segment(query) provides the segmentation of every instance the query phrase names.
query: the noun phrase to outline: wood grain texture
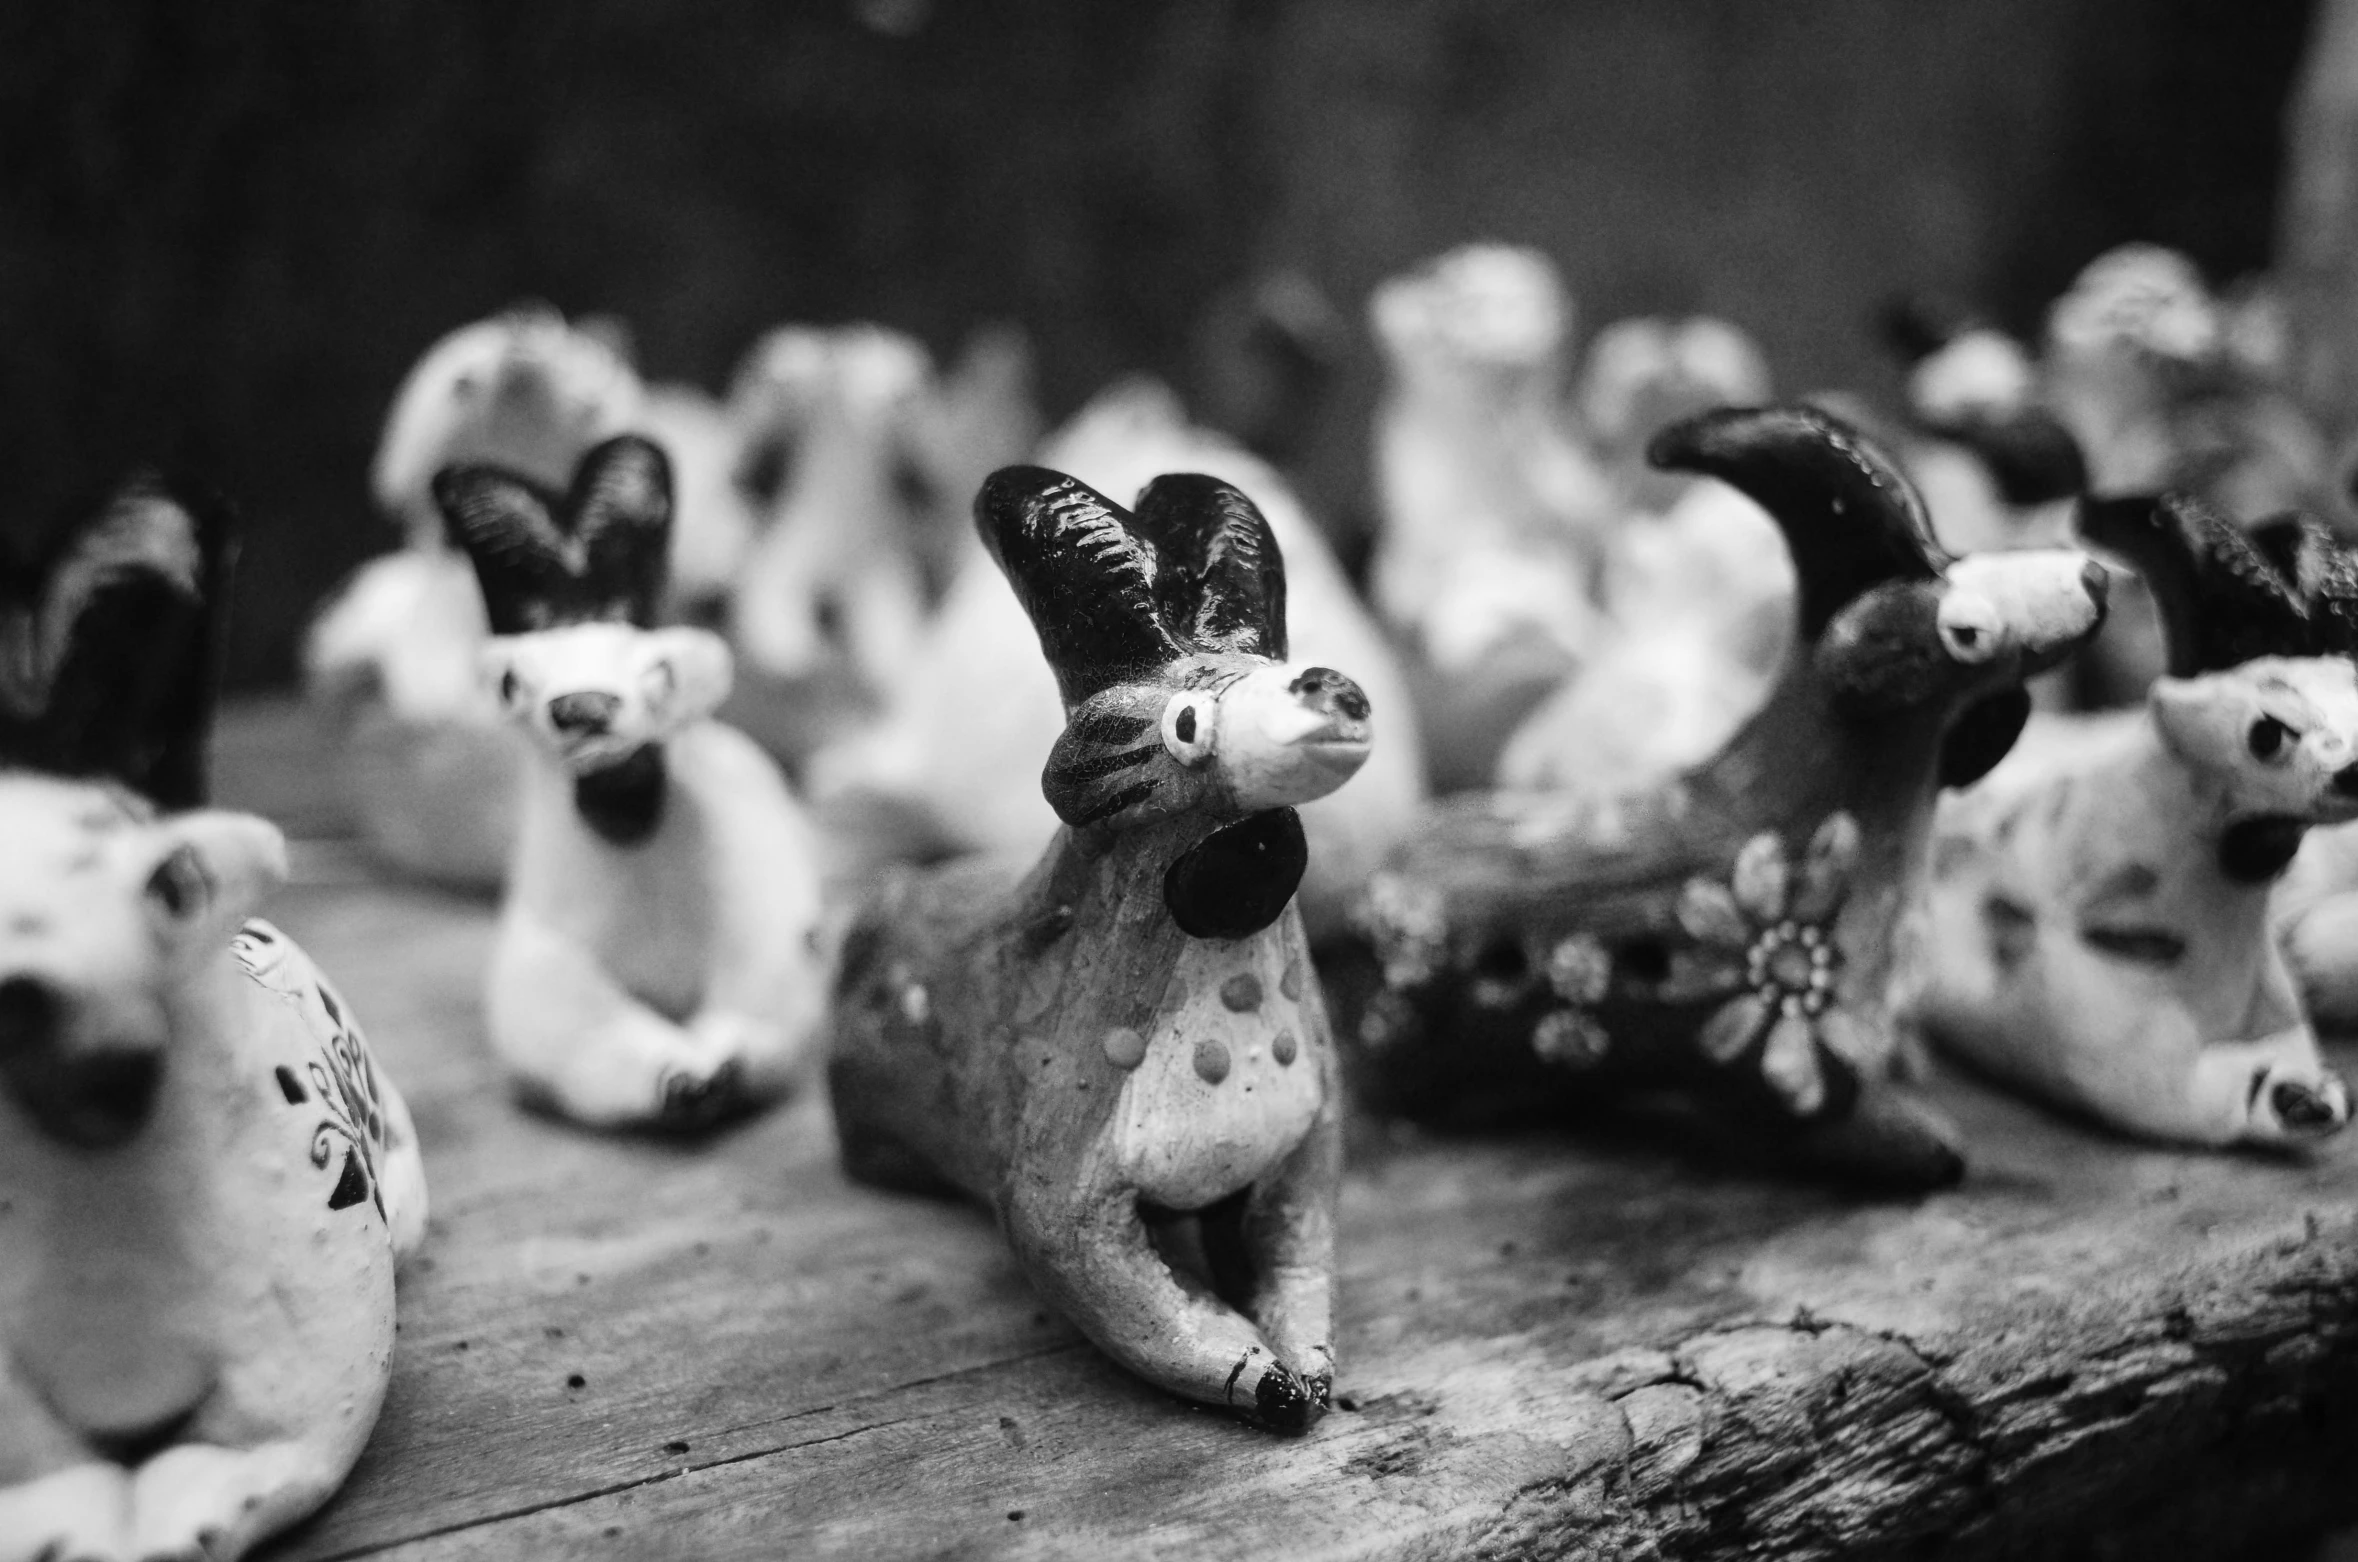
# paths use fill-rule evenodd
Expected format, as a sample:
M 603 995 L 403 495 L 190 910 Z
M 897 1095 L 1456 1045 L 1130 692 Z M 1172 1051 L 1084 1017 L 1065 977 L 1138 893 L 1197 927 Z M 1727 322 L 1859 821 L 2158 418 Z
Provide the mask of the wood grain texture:
M 2304 1534 L 2358 1502 L 2358 1155 L 2346 1146 L 2306 1163 L 2154 1152 L 2103 1139 L 1951 1081 L 1935 1092 L 1977 1148 L 1966 1186 L 1916 1203 L 1866 1203 L 1675 1154 L 1631 1130 L 1473 1140 L 1363 1128 L 1341 1204 L 1337 1409 L 1307 1440 L 1283 1442 L 1157 1393 L 1105 1361 L 1037 1302 L 989 1221 L 965 1208 L 847 1184 L 820 1103 L 809 1098 L 701 1147 L 582 1134 L 522 1113 L 507 1099 L 481 1034 L 476 995 L 492 914 L 473 902 L 341 882 L 289 891 L 272 913 L 338 981 L 412 1104 L 437 1195 L 433 1231 L 404 1277 L 394 1386 L 375 1439 L 345 1493 L 270 1555 L 285 1559 L 872 1556 L 2016 1556 L 2222 1555 Z M 247 783 L 225 765 L 219 791 L 234 804 Z

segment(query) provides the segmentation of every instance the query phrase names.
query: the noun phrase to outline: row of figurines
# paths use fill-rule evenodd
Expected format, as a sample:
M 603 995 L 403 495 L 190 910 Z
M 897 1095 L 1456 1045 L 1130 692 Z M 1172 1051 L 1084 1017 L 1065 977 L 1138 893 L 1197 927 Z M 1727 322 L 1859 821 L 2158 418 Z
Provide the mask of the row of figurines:
M 561 493 L 495 466 L 445 468 L 432 487 L 487 607 L 482 678 L 530 741 L 513 867 L 487 985 L 489 1037 L 526 1089 L 583 1121 L 701 1124 L 772 1097 L 824 1047 L 846 1167 L 871 1182 L 957 1189 L 992 1207 L 1037 1286 L 1104 1350 L 1154 1383 L 1280 1431 L 1312 1425 L 1332 1385 L 1329 1291 L 1345 1062 L 1369 1099 L 1443 1111 L 1503 1097 L 1530 1107 L 1679 1084 L 1814 1163 L 1916 1186 L 1960 1173 L 1954 1136 L 1891 1080 L 1911 1018 L 1994 1069 L 2148 1130 L 2206 1140 L 2314 1138 L 2347 1116 L 2266 926 L 2269 891 L 2310 825 L 2358 814 L 2358 680 L 2347 657 L 2351 565 L 2326 531 L 2295 519 L 2238 529 L 2189 498 L 2084 505 L 2087 535 L 2142 571 L 2170 632 L 2170 670 L 2140 714 L 2029 726 L 2024 682 L 2088 641 L 2103 620 L 2107 574 L 2076 549 L 1948 557 L 1891 457 L 1825 412 L 1793 406 L 1699 415 L 1656 439 L 1655 460 L 1748 494 L 1782 534 L 1794 570 L 1794 646 L 1758 713 L 1706 762 L 1648 786 L 1463 797 L 1433 808 L 1363 887 L 1357 925 L 1316 967 L 1295 898 L 1315 850 L 1295 805 L 1342 798 L 1372 752 L 1373 701 L 1350 672 L 1291 655 L 1281 541 L 1248 494 L 1212 476 L 1163 475 L 1123 507 L 1060 472 L 1011 467 L 982 484 L 975 517 L 1063 697 L 1041 789 L 1061 826 L 1030 871 L 989 858 L 889 876 L 827 958 L 812 836 L 774 761 L 715 720 L 731 657 L 708 632 L 658 626 L 675 493 L 663 449 L 632 435 L 593 446 Z M 19 1458 L 0 1497 L 0 1534 L 95 1555 L 245 1546 L 323 1501 L 359 1454 L 390 1368 L 393 1257 L 424 1231 L 424 1175 L 407 1115 L 331 986 L 252 909 L 284 869 L 277 833 L 253 818 L 186 811 L 202 727 L 205 608 L 220 595 L 223 545 L 208 516 L 146 486 L 126 493 L 58 560 L 11 690 L 4 799 L 21 852 L 0 873 L 0 1083 L 27 1131 L 0 1136 L 0 1272 L 12 1349 L 0 1391 Z M 1236 1265 L 1190 1285 L 1147 1232 L 1146 1213 L 1192 1218 Z M 264 1371 L 254 1297 L 316 1345 L 304 1375 Z
M 487 622 L 471 570 L 448 541 L 428 489 L 441 466 L 486 460 L 559 488 L 591 444 L 633 430 L 666 445 L 680 492 L 666 620 L 722 628 L 740 672 L 724 716 L 774 753 L 837 824 L 824 848 L 853 877 L 880 860 L 1041 848 L 1057 826 L 1029 771 L 1060 725 L 1053 684 L 965 519 L 965 504 L 988 471 L 1031 460 L 1121 497 L 1162 471 L 1210 471 L 1254 494 L 1287 550 L 1294 577 L 1293 626 L 1306 656 L 1353 669 L 1387 717 L 1386 741 L 1344 803 L 1308 815 L 1319 850 L 1303 903 L 1316 933 L 1331 927 L 1431 794 L 1471 786 L 1596 788 L 1648 779 L 1710 756 L 1761 701 L 1791 641 L 1792 574 L 1773 526 L 1723 486 L 1647 465 L 1652 435 L 1695 410 L 1771 400 L 1769 364 L 1743 331 L 1713 319 L 1620 321 L 1596 335 L 1568 392 L 1574 311 L 1553 266 L 1533 251 L 1473 245 L 1382 283 L 1366 311 L 1387 375 L 1369 453 L 1375 526 L 1364 601 L 1337 555 L 1361 556 L 1356 526 L 1340 548 L 1281 476 L 1343 347 L 1340 316 L 1301 278 L 1279 278 L 1213 313 L 1229 352 L 1202 378 L 1201 408 L 1246 444 L 1207 431 L 1159 384 L 1120 381 L 1043 441 L 1021 335 L 986 331 L 944 372 L 915 340 L 876 326 L 780 329 L 749 352 L 724 402 L 678 384 L 643 384 L 607 327 L 530 309 L 473 324 L 431 348 L 396 395 L 374 468 L 375 499 L 407 532 L 410 546 L 367 566 L 322 614 L 305 650 L 308 684 L 335 722 L 353 820 L 383 861 L 438 880 L 496 890 L 514 832 L 515 755 L 474 667 Z M 1884 323 L 1909 365 L 1904 412 L 1879 430 L 1926 496 L 1938 537 L 1952 552 L 2069 544 L 2073 495 L 2190 489 L 2233 516 L 2338 507 L 2325 444 L 2284 389 L 2284 332 L 2263 288 L 2215 298 L 2181 257 L 2134 246 L 2099 258 L 2054 307 L 2038 354 L 2003 333 L 1921 302 Z M 2159 668 L 2151 606 L 2130 581 L 2099 644 L 2039 690 L 2042 704 L 2133 703 Z M 1878 432 L 1855 398 L 1829 398 L 1847 420 Z

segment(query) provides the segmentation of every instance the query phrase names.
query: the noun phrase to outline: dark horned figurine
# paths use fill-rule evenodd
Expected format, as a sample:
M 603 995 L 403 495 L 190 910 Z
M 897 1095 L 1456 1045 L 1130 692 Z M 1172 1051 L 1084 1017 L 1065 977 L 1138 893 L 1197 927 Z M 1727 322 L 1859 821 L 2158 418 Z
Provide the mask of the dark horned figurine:
M 989 478 L 975 503 L 981 533 L 1034 622 L 1069 713 L 1042 782 L 1065 826 L 1031 872 L 984 860 L 893 878 L 850 930 L 838 989 L 832 1087 L 848 1170 L 867 1181 L 953 1189 L 993 1208 L 1033 1282 L 1103 1350 L 1154 1384 L 1281 1432 L 1305 1431 L 1325 1410 L 1333 1372 L 1329 1296 L 1340 1143 L 1329 1028 L 1293 897 L 1307 860 L 1295 808 L 1350 779 L 1370 751 L 1370 709 L 1344 673 L 1286 663 L 1285 570 L 1264 517 L 1240 491 L 1206 476 L 1164 476 L 1147 487 L 1132 514 L 1057 472 L 1012 467 Z M 1182 1279 L 1164 1253 L 1173 1229 L 1191 1225 L 1213 1260 L 1209 1286 Z
M 1766 1127 L 1808 1161 L 1896 1185 L 1951 1181 L 1963 1167 L 1949 1131 L 1887 1083 L 1893 1040 L 1885 993 L 1898 917 L 1912 897 L 1939 787 L 1976 777 L 2006 752 L 2027 711 L 2020 683 L 2082 642 L 2102 619 L 2104 573 L 2072 550 L 2028 550 L 1950 560 L 1935 546 L 1919 501 L 1888 458 L 1855 430 L 1813 407 L 1708 412 L 1664 431 L 1651 451 L 1657 465 L 1720 477 L 1764 507 L 1784 534 L 1798 574 L 1797 643 L 1765 705 L 1714 758 L 1671 780 L 1628 792 L 1475 795 L 1446 802 L 1369 888 L 1366 961 L 1383 975 L 1348 1028 L 1357 1080 L 1375 1106 L 1449 1119 L 1569 1110 L 1610 1093 L 1681 1084 Z

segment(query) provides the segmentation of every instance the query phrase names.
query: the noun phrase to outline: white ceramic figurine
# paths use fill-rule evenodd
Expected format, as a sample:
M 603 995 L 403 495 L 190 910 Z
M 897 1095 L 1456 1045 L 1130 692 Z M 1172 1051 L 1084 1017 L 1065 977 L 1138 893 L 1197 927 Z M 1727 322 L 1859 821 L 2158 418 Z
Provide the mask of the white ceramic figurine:
M 671 500 L 668 464 L 659 446 L 625 435 L 588 452 L 563 497 L 494 467 L 447 468 L 434 484 L 448 524 L 479 572 L 494 634 L 482 651 L 483 674 L 507 716 L 529 739 L 520 829 L 486 987 L 489 1038 L 527 1096 L 589 1125 L 698 1126 L 781 1094 L 813 1052 L 826 1000 L 815 841 L 775 764 L 741 733 L 707 718 L 727 693 L 732 667 L 727 647 L 707 630 L 650 628 L 663 583 Z
M 1937 821 L 1930 880 L 1902 989 L 1904 1010 L 1937 1046 L 2017 1088 L 2147 1138 L 2206 1145 L 2304 1143 L 2340 1130 L 2350 1115 L 2347 1089 L 2326 1066 L 2269 923 L 2270 893 L 2311 827 L 2358 818 L 2358 667 L 2344 657 L 2314 655 L 2315 633 L 2298 595 L 2239 531 L 2188 496 L 2089 504 L 2081 525 L 2091 541 L 2135 562 L 2153 590 L 2169 638 L 2169 668 L 2138 711 L 2034 720 L 2013 753 L 1972 790 L 1946 798 Z
M 427 1194 L 407 1109 L 339 997 L 298 948 L 251 912 L 284 875 L 284 840 L 262 819 L 208 810 L 161 816 L 148 795 L 180 803 L 200 784 L 204 727 L 185 686 L 203 673 L 221 552 L 193 511 L 154 487 L 129 490 L 55 562 L 39 600 L 0 602 L 6 644 L 36 647 L 0 684 L 0 1039 L 0 1560 L 234 1558 L 318 1508 L 344 1480 L 368 1440 L 386 1389 L 394 1341 L 394 1264 L 423 1236 Z

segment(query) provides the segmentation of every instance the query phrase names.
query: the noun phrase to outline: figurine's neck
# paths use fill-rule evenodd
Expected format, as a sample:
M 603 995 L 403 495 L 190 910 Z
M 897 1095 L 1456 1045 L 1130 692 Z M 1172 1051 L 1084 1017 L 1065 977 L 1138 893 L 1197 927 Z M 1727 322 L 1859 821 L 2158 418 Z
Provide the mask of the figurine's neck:
M 1845 708 L 1833 698 L 1823 679 L 1806 672 L 1789 674 L 1706 773 L 1732 797 L 1746 800 L 1779 795 L 1793 801 L 1796 816 L 1821 816 L 1838 808 L 1850 811 L 1871 835 L 1877 827 L 1905 826 L 1919 813 L 1928 819 L 1935 798 L 1941 739 L 1953 712 L 1941 706 L 1902 707 L 1886 714 L 1866 715 Z M 1807 656 L 1806 645 L 1793 654 Z
M 2307 821 L 2287 816 L 2239 811 L 2223 784 L 2188 765 L 2167 742 L 2149 705 L 2138 750 L 2136 784 L 2126 795 L 2149 798 L 2164 816 L 2178 815 L 2173 828 L 2189 848 L 2204 852 L 2224 889 L 2263 892 L 2289 867 L 2309 828 Z

